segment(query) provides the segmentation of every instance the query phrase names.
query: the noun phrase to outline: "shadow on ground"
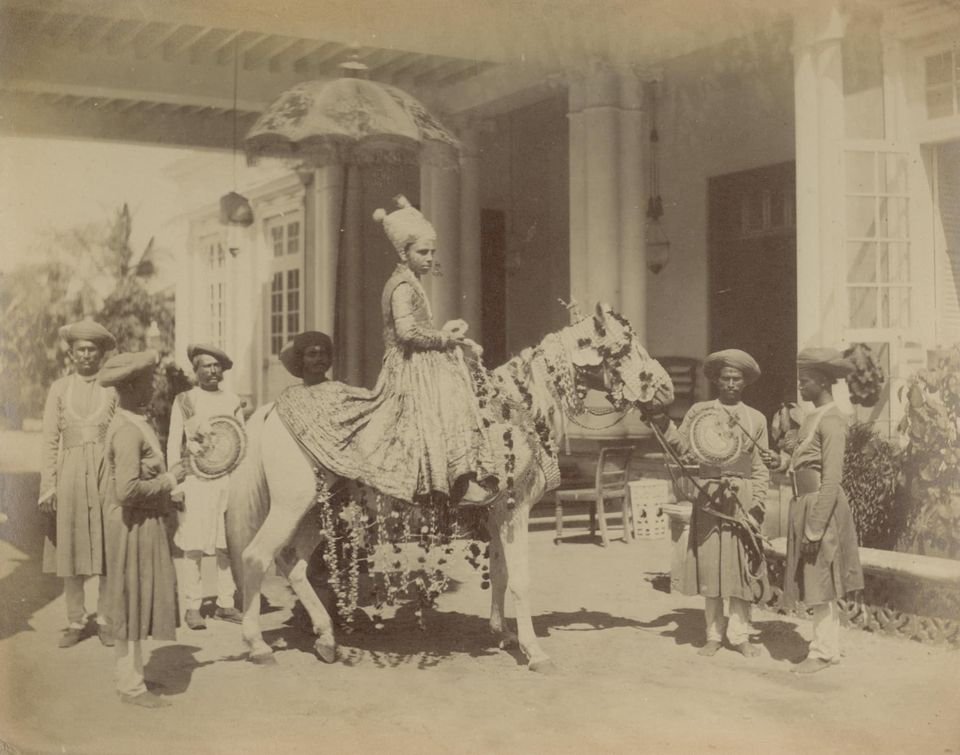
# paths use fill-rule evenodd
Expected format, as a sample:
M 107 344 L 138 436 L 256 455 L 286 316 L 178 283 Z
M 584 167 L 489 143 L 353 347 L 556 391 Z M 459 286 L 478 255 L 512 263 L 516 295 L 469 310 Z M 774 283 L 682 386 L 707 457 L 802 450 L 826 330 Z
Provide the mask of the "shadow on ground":
M 194 654 L 202 650 L 198 646 L 177 644 L 154 647 L 144 668 L 144 675 L 149 689 L 159 695 L 176 695 L 183 694 L 189 688 L 193 673 L 197 669 L 230 659 L 221 659 L 206 661 L 198 661 Z
M 357 611 L 351 632 L 338 626 L 338 661 L 350 667 L 370 662 L 379 669 L 411 665 L 423 669 L 437 666 L 446 659 L 463 654 L 476 658 L 495 655 L 504 650 L 512 656 L 518 665 L 526 665 L 527 659 L 517 647 L 499 648 L 499 639 L 491 632 L 487 619 L 458 612 L 425 612 L 425 628 L 420 629 L 414 605 L 404 605 L 378 630 L 365 612 Z M 643 622 L 583 608 L 577 611 L 565 612 L 551 612 L 533 617 L 534 629 L 537 637 L 548 637 L 552 631 L 594 631 L 618 628 L 646 628 Z M 305 622 L 290 622 L 285 627 L 264 632 L 264 640 L 278 651 L 296 651 L 313 654 L 314 637 Z M 515 620 L 509 620 L 509 628 L 515 632 Z
M 798 662 L 806 656 L 808 643 L 799 633 L 795 624 L 780 619 L 762 620 L 754 619 L 752 623 L 755 631 L 754 642 L 764 646 L 772 659 Z M 704 615 L 702 610 L 689 608 L 680 608 L 665 614 L 649 622 L 635 622 L 636 626 L 648 629 L 665 628 L 659 635 L 673 638 L 677 645 L 703 646 L 705 639 Z
M 24 556 L 0 581 L 0 641 L 21 632 L 33 630 L 29 623 L 34 614 L 60 595 L 63 587 L 62 580 L 53 575 L 42 574 L 41 570 L 43 535 L 52 520 L 39 511 L 36 504 L 39 488 L 39 475 L 35 473 L 5 473 L 0 476 L 0 502 L 3 511 L 10 519 L 0 527 L 0 538 Z

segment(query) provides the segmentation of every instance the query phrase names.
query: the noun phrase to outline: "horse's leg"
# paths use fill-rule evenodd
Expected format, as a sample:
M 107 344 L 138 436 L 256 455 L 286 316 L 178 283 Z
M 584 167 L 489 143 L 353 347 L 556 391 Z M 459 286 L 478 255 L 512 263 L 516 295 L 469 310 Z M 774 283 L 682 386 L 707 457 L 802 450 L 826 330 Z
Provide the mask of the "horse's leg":
M 292 538 L 301 520 L 315 502 L 316 480 L 313 471 L 294 441 L 273 414 L 265 423 L 261 449 L 263 469 L 272 506 L 262 525 L 242 554 L 244 611 L 242 623 L 242 637 L 250 649 L 250 660 L 260 663 L 272 662 L 272 650 L 263 640 L 260 627 L 260 597 L 263 577 L 282 549 Z
M 296 532 L 290 549 L 284 549 L 277 561 L 279 567 L 288 581 L 310 617 L 315 635 L 314 649 L 320 659 L 327 663 L 332 663 L 336 658 L 336 645 L 332 620 L 307 578 L 308 563 L 321 538 L 319 531 L 315 526 L 305 526 L 302 522 Z
M 501 648 L 515 648 L 518 643 L 517 635 L 507 629 L 505 618 L 505 599 L 509 578 L 501 533 L 502 517 L 499 507 L 494 506 L 491 510 L 488 520 L 488 531 L 490 535 L 489 552 L 489 561 L 491 588 L 491 601 L 490 624 L 491 631 L 497 636 Z
M 554 670 L 553 662 L 540 646 L 533 628 L 529 592 L 530 583 L 528 543 L 528 506 L 526 501 L 519 501 L 513 512 L 505 516 L 500 528 L 500 537 L 504 550 L 509 589 L 513 600 L 516 614 L 518 640 L 521 649 L 528 659 L 529 668 L 534 671 L 547 672 Z

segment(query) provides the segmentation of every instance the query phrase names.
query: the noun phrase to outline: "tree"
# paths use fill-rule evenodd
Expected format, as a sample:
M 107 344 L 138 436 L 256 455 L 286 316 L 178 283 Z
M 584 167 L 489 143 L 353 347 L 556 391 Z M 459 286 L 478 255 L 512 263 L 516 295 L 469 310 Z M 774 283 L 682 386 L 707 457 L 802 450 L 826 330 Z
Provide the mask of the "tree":
M 24 418 L 39 416 L 49 384 L 69 367 L 67 354 L 59 348 L 58 330 L 64 324 L 85 317 L 93 317 L 116 336 L 119 351 L 141 350 L 147 347 L 147 332 L 152 322 L 156 322 L 160 332 L 161 353 L 172 350 L 174 327 L 174 295 L 171 291 L 151 293 L 146 284 L 155 274 L 155 250 L 152 238 L 141 255 L 137 255 L 131 245 L 132 219 L 128 206 L 124 204 L 115 213 L 112 219 L 52 233 L 45 247 L 39 251 L 37 261 L 18 267 L 0 281 L 0 307 L 4 315 L 0 327 L 0 386 L 2 390 L 4 416 L 9 423 L 16 425 Z

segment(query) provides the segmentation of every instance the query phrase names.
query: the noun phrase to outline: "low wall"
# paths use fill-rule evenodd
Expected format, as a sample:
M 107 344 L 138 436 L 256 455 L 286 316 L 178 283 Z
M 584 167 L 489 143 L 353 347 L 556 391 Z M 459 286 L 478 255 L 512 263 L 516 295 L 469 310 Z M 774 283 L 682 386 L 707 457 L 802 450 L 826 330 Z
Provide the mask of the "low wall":
M 845 625 L 933 644 L 948 644 L 960 648 L 960 561 L 860 547 L 859 551 L 866 586 L 850 600 L 838 600 Z M 671 563 L 671 588 L 686 556 L 691 505 L 688 501 L 662 506 L 668 517 L 672 544 Z M 783 612 L 782 591 L 786 552 L 786 537 L 778 537 L 768 542 L 766 552 L 773 596 L 763 608 Z M 805 608 L 794 613 L 805 614 Z

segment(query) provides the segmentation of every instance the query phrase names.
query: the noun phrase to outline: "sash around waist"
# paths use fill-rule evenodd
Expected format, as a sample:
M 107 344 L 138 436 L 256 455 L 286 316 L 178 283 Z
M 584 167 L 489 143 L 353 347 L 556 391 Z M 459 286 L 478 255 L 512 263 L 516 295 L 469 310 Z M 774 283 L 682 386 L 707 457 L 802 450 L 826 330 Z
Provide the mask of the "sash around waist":
M 741 471 L 733 469 L 725 469 L 721 466 L 700 464 L 697 476 L 701 479 L 711 479 L 732 478 L 744 479 L 749 477 Z
M 815 469 L 801 469 L 793 471 L 793 476 L 795 488 L 797 495 L 802 495 L 819 492 L 821 480 L 821 472 Z
M 67 449 L 92 443 L 98 443 L 101 439 L 101 431 L 99 425 L 78 425 L 65 428 L 62 433 L 62 444 L 64 449 Z

